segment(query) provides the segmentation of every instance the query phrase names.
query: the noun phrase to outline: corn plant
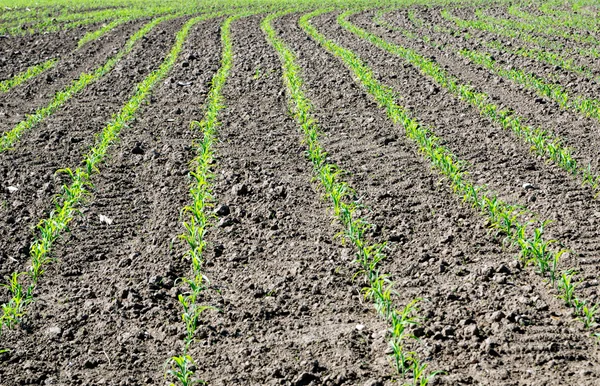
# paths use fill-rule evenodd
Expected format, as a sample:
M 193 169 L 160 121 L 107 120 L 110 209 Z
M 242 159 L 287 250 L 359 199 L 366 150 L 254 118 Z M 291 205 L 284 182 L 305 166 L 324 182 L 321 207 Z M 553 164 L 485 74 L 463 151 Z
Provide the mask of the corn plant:
M 356 263 L 362 268 L 353 276 L 363 275 L 367 284 L 362 291 L 367 299 L 373 302 L 376 310 L 381 316 L 392 323 L 390 343 L 393 350 L 393 364 L 400 373 L 406 374 L 411 363 L 415 363 L 416 353 L 404 351 L 404 341 L 410 337 L 405 330 L 407 325 L 417 323 L 414 316 L 416 300 L 410 303 L 400 312 L 393 307 L 393 283 L 388 276 L 380 273 L 377 264 L 384 259 L 385 244 L 371 244 L 365 238 L 365 233 L 372 225 L 356 216 L 356 211 L 361 205 L 351 200 L 355 193 L 341 177 L 345 174 L 336 165 L 326 162 L 326 153 L 319 141 L 320 130 L 311 113 L 311 104 L 303 90 L 303 82 L 300 76 L 300 69 L 296 62 L 295 54 L 289 49 L 277 35 L 271 24 L 272 20 L 290 12 L 285 11 L 270 15 L 263 20 L 261 27 L 269 42 L 278 53 L 282 62 L 283 78 L 289 96 L 292 112 L 304 135 L 304 142 L 307 147 L 307 156 L 313 164 L 314 172 L 332 205 L 334 214 L 343 228 L 342 235 L 356 250 Z M 312 14 L 307 14 L 301 20 L 301 25 L 306 22 L 302 21 Z
M 94 145 L 84 157 L 82 164 L 86 166 L 74 170 L 66 169 L 60 170 L 71 178 L 70 185 L 64 185 L 61 194 L 57 199 L 55 208 L 48 217 L 40 221 L 37 227 L 38 236 L 31 245 L 30 251 L 31 267 L 27 272 L 13 273 L 5 286 L 11 293 L 12 297 L 8 302 L 2 305 L 2 315 L 0 315 L 0 327 L 13 327 L 20 322 L 25 313 L 25 307 L 33 301 L 33 294 L 39 279 L 44 271 L 44 267 L 54 260 L 50 255 L 53 244 L 67 229 L 68 225 L 79 211 L 79 207 L 84 203 L 85 198 L 89 196 L 89 190 L 92 185 L 91 178 L 93 173 L 99 172 L 98 166 L 105 158 L 109 147 L 118 139 L 120 131 L 134 118 L 137 111 L 148 97 L 153 87 L 165 77 L 174 65 L 177 59 L 191 27 L 200 21 L 214 16 L 210 14 L 190 19 L 176 35 L 175 43 L 161 65 L 137 85 L 135 93 L 102 131 Z M 138 31 L 139 37 L 143 36 L 149 27 Z M 26 279 L 26 284 L 21 283 L 20 278 Z
M 600 183 L 600 176 L 591 170 L 590 165 L 586 168 L 580 167 L 577 161 L 572 155 L 572 150 L 562 145 L 562 140 L 554 134 L 548 131 L 523 124 L 524 119 L 516 115 L 512 111 L 504 109 L 490 102 L 489 96 L 470 85 L 462 84 L 459 79 L 449 74 L 441 67 L 431 59 L 425 57 L 413 50 L 387 41 L 378 36 L 360 28 L 348 21 L 348 17 L 358 11 L 348 10 L 338 16 L 337 21 L 342 27 L 386 51 L 403 58 L 424 74 L 428 76 L 440 86 L 445 88 L 472 106 L 478 109 L 481 114 L 487 117 L 492 121 L 499 124 L 505 129 L 510 130 L 526 143 L 530 144 L 533 152 L 539 155 L 544 156 L 559 166 L 568 173 L 580 176 L 583 185 L 590 185 L 591 189 L 598 190 Z M 468 194 L 477 194 L 477 191 L 469 191 Z M 492 209 L 492 213 L 498 212 Z M 442 164 L 452 164 L 443 162 Z M 491 60 L 488 56 L 487 60 Z
M 583 323 L 585 328 L 587 329 L 595 327 L 597 325 L 596 320 L 596 313 L 598 309 L 598 305 L 597 304 L 592 306 L 591 307 L 585 304 L 583 304 L 581 308 L 581 317 L 580 319 Z
M 560 279 L 558 281 L 558 288 L 563 292 L 558 296 L 564 301 L 566 306 L 573 306 L 576 283 L 573 282 L 573 275 L 574 273 L 570 271 L 562 272 Z
M 439 144 L 440 140 L 427 128 L 418 123 L 409 113 L 394 100 L 395 94 L 389 87 L 380 83 L 372 72 L 360 59 L 356 54 L 328 39 L 320 33 L 308 22 L 309 18 L 327 11 L 321 10 L 303 16 L 300 20 L 300 25 L 308 34 L 334 55 L 340 58 L 354 74 L 355 78 L 386 112 L 391 121 L 402 126 L 408 138 L 416 142 L 419 150 L 431 163 L 434 168 L 447 179 L 453 191 L 486 216 L 492 227 L 506 231 L 510 240 L 520 248 L 521 255 L 525 261 L 536 264 L 541 275 L 549 273 L 554 283 L 560 257 L 565 251 L 554 251 L 549 246 L 559 242 L 552 240 L 544 240 L 543 233 L 548 221 L 543 221 L 536 227 L 534 221 L 522 222 L 517 207 L 505 203 L 482 187 L 476 187 L 466 177 L 465 163 L 460 160 L 447 148 Z M 571 280 L 572 274 L 563 272 L 558 282 L 559 297 L 570 307 L 574 307 L 575 287 Z M 343 21 L 352 11 L 339 14 L 338 21 Z

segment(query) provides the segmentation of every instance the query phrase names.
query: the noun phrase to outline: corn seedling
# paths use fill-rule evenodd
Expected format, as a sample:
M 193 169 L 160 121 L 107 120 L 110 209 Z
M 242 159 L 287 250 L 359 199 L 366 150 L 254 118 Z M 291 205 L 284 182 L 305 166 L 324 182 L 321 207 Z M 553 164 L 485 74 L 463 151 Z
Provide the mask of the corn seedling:
M 172 18 L 175 16 L 166 16 L 154 20 L 148 23 L 130 37 L 126 44 L 115 56 L 110 58 L 106 63 L 98 68 L 92 73 L 84 73 L 76 80 L 64 89 L 56 93 L 49 105 L 38 109 L 35 113 L 28 115 L 26 119 L 17 124 L 14 128 L 2 134 L 0 138 L 0 153 L 4 152 L 13 148 L 24 132 L 31 129 L 55 112 L 69 100 L 84 89 L 90 84 L 98 80 L 111 71 L 121 59 L 132 51 L 136 42 L 152 30 L 155 26 L 164 21 Z
M 448 90 L 478 110 L 480 114 L 487 117 L 492 121 L 499 124 L 505 129 L 511 131 L 530 146 L 534 153 L 545 157 L 552 161 L 568 173 L 581 176 L 582 185 L 589 184 L 592 189 L 597 190 L 600 176 L 592 171 L 590 165 L 586 168 L 580 167 L 577 161 L 572 155 L 572 151 L 561 144 L 562 140 L 554 134 L 548 131 L 523 124 L 524 119 L 516 115 L 510 110 L 502 109 L 497 105 L 492 103 L 489 96 L 470 85 L 462 84 L 459 79 L 449 74 L 441 67 L 431 59 L 424 57 L 413 50 L 387 41 L 378 36 L 356 26 L 348 21 L 348 17 L 358 11 L 349 10 L 338 15 L 338 23 L 347 30 L 368 41 L 382 49 L 404 59 L 442 87 Z M 477 191 L 469 190 L 468 195 L 476 195 Z M 492 214 L 497 212 L 492 209 Z
M 573 281 L 573 275 L 574 273 L 570 271 L 562 272 L 560 279 L 558 281 L 558 289 L 563 292 L 558 296 L 565 302 L 565 305 L 570 307 L 574 305 L 574 301 L 575 297 L 574 297 L 576 285 Z
M 103 130 L 96 143 L 85 156 L 82 163 L 86 167 L 79 167 L 75 170 L 65 169 L 61 171 L 68 174 L 71 180 L 70 185 L 63 186 L 62 192 L 57 200 L 56 207 L 50 214 L 48 218 L 41 220 L 37 227 L 39 235 L 32 244 L 30 250 L 31 267 L 27 272 L 13 273 L 6 288 L 10 290 L 12 298 L 2 306 L 2 314 L 0 318 L 0 327 L 13 327 L 20 322 L 25 313 L 24 308 L 33 301 L 33 294 L 39 279 L 44 271 L 44 267 L 52 262 L 51 249 L 54 243 L 67 228 L 69 223 L 73 220 L 84 200 L 89 194 L 89 189 L 92 185 L 91 181 L 92 173 L 99 173 L 98 166 L 104 159 L 110 146 L 118 139 L 120 131 L 134 118 L 137 111 L 148 97 L 154 86 L 163 79 L 174 65 L 176 61 L 191 27 L 200 21 L 212 17 L 212 15 L 204 15 L 189 20 L 177 34 L 174 45 L 160 66 L 137 85 L 135 93 L 124 106 L 121 110 Z M 21 283 L 21 277 L 27 280 L 27 286 Z M 144 30 L 139 32 L 143 36 Z
M 375 309 L 384 318 L 392 323 L 390 343 L 393 349 L 393 357 L 392 362 L 401 375 L 405 375 L 410 367 L 410 363 L 417 363 L 415 354 L 404 351 L 404 340 L 409 338 L 404 332 L 407 323 L 416 323 L 416 318 L 411 314 L 417 310 L 414 306 L 416 300 L 408 304 L 401 313 L 393 307 L 393 284 L 386 275 L 380 274 L 377 264 L 386 257 L 383 252 L 385 245 L 379 244 L 370 244 L 364 239 L 365 231 L 372 225 L 356 216 L 356 210 L 360 205 L 352 200 L 352 189 L 340 178 L 343 174 L 337 166 L 326 162 L 326 153 L 319 141 L 320 130 L 312 115 L 312 107 L 303 90 L 303 82 L 300 76 L 300 69 L 296 62 L 296 56 L 277 35 L 271 24 L 274 19 L 282 16 L 288 12 L 273 13 L 264 19 L 261 26 L 269 42 L 279 54 L 282 64 L 284 83 L 288 92 L 292 112 L 304 135 L 304 142 L 308 148 L 307 156 L 313 165 L 314 171 L 333 207 L 335 215 L 344 229 L 343 234 L 346 240 L 352 244 L 356 250 L 356 261 L 361 267 L 359 274 L 364 274 L 367 285 L 363 290 L 366 298 L 374 302 Z M 302 17 L 300 23 L 304 27 L 312 13 Z

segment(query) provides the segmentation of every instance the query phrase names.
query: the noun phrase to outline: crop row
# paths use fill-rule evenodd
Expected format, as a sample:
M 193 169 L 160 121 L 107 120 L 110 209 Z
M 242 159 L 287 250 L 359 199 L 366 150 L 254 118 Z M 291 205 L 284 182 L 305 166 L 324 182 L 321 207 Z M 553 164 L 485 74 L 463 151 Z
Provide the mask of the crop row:
M 594 33 L 600 32 L 598 20 L 595 18 L 575 13 L 561 13 L 560 17 L 544 15 L 535 15 L 520 9 L 520 7 L 516 5 L 512 5 L 508 7 L 508 13 L 525 21 L 541 27 L 546 26 L 555 26 L 565 28 L 577 29 Z
M 70 13 L 64 14 L 58 17 L 51 17 L 44 19 L 33 18 L 36 22 L 25 28 L 27 20 L 18 19 L 10 24 L 0 26 L 0 35 L 10 35 L 15 36 L 28 34 L 54 32 L 63 30 L 67 30 L 96 23 L 109 22 L 109 25 L 118 20 L 122 23 L 131 20 L 150 17 L 155 17 L 170 13 L 173 13 L 171 8 L 163 7 L 150 7 L 147 9 L 111 9 L 92 12 L 80 13 Z
M 0 315 L 0 327 L 13 327 L 20 322 L 26 311 L 27 306 L 32 303 L 34 299 L 33 295 L 39 279 L 44 272 L 46 266 L 52 262 L 51 250 L 54 243 L 68 227 L 70 223 L 78 212 L 79 208 L 90 194 L 90 189 L 93 185 L 91 180 L 93 175 L 99 173 L 99 167 L 105 157 L 110 146 L 118 139 L 120 131 L 134 118 L 137 111 L 148 97 L 154 86 L 163 79 L 174 65 L 181 50 L 184 41 L 191 27 L 202 20 L 213 16 L 203 15 L 189 20 L 177 34 L 175 43 L 161 65 L 136 86 L 136 90 L 134 94 L 101 132 L 94 145 L 82 160 L 82 165 L 74 170 L 64 169 L 60 171 L 68 174 L 71 180 L 70 185 L 63 185 L 62 192 L 56 202 L 56 207 L 47 218 L 41 220 L 36 228 L 38 235 L 30 247 L 30 267 L 27 271 L 15 272 L 11 275 L 9 283 L 4 286 L 9 289 L 11 296 L 10 300 L 2 305 L 2 315 Z M 154 25 L 150 24 L 148 30 Z
M 441 14 L 445 19 L 454 23 L 460 28 L 486 31 L 498 35 L 514 39 L 533 44 L 545 49 L 549 49 L 555 52 L 564 52 L 573 55 L 596 58 L 600 57 L 600 52 L 595 46 L 587 47 L 579 47 L 571 48 L 563 43 L 557 42 L 551 38 L 547 38 L 531 34 L 514 28 L 510 25 L 498 24 L 489 23 L 483 20 L 465 20 L 453 15 L 447 10 L 443 10 Z
M 506 44 L 499 40 L 493 40 L 489 41 L 474 38 L 471 34 L 458 29 L 434 23 L 431 25 L 425 21 L 415 16 L 414 11 L 409 11 L 409 20 L 418 28 L 428 28 L 437 33 L 442 33 L 467 40 L 472 40 L 475 44 L 480 44 L 492 49 L 522 57 L 536 60 L 550 65 L 559 67 L 566 71 L 575 73 L 591 80 L 600 81 L 600 76 L 595 75 L 595 71 L 575 58 L 567 56 L 561 52 L 545 48 L 526 46 L 517 47 L 514 41 L 510 41 Z M 431 38 L 426 35 L 421 36 L 411 32 L 411 39 L 418 39 L 419 37 L 431 45 L 434 45 Z M 384 23 L 391 29 L 398 29 L 398 28 L 389 24 L 382 17 L 383 9 L 376 18 L 377 23 Z M 441 47 L 440 43 L 434 46 Z
M 527 33 L 535 33 L 551 37 L 560 37 L 566 40 L 581 43 L 596 45 L 600 42 L 593 35 L 585 35 L 568 32 L 561 28 L 557 28 L 553 26 L 543 23 L 526 23 L 511 19 L 504 19 L 495 17 L 488 15 L 482 10 L 478 9 L 475 13 L 479 20 L 485 21 L 491 25 L 496 27 L 500 26 L 509 28 Z
M 567 172 L 578 177 L 584 185 L 589 185 L 594 191 L 600 187 L 600 175 L 591 169 L 591 165 L 582 166 L 572 155 L 572 151 L 561 144 L 565 141 L 549 130 L 530 126 L 524 123 L 525 119 L 517 115 L 510 110 L 504 109 L 492 102 L 490 96 L 470 85 L 462 82 L 456 77 L 451 75 L 433 60 L 426 57 L 411 49 L 395 44 L 390 43 L 375 35 L 357 27 L 344 19 L 339 22 L 347 29 L 385 50 L 406 60 L 435 82 L 478 110 L 481 115 L 485 116 L 505 129 L 509 130 L 526 143 L 530 145 L 533 152 L 537 155 L 543 156 L 550 160 Z M 431 39 L 421 33 L 417 39 L 427 40 L 431 44 Z M 459 53 L 473 52 L 463 49 Z M 508 72 L 517 70 L 501 70 Z
M 426 372 L 427 364 L 421 362 L 416 353 L 405 349 L 406 340 L 412 338 L 408 328 L 418 322 L 416 304 L 418 299 L 409 302 L 403 309 L 399 310 L 394 307 L 392 296 L 393 284 L 386 275 L 380 273 L 378 264 L 386 257 L 384 253 L 385 244 L 369 243 L 365 238 L 365 234 L 373 226 L 357 215 L 357 210 L 360 206 L 357 202 L 352 200 L 354 193 L 351 187 L 342 179 L 343 173 L 338 166 L 327 161 L 327 153 L 319 142 L 320 130 L 314 118 L 311 103 L 304 93 L 301 71 L 296 62 L 296 56 L 277 35 L 271 24 L 272 20 L 290 12 L 288 10 L 278 14 L 273 14 L 264 19 L 261 26 L 271 44 L 278 53 L 282 62 L 283 76 L 294 117 L 301 129 L 307 148 L 307 155 L 313 165 L 313 171 L 331 204 L 336 218 L 343 228 L 343 236 L 356 248 L 356 261 L 361 267 L 359 273 L 364 275 L 367 285 L 363 290 L 367 298 L 373 301 L 377 311 L 385 320 L 391 323 L 389 342 L 393 352 L 393 364 L 399 374 L 404 376 L 411 371 L 414 385 L 425 385 L 437 374 Z M 302 17 L 299 24 L 314 37 L 316 32 L 308 21 L 310 17 L 326 12 L 328 10 L 317 10 Z
M 437 137 L 428 129 L 423 127 L 403 108 L 396 103 L 394 90 L 376 80 L 370 69 L 352 52 L 330 41 L 313 29 L 306 31 L 317 40 L 323 40 L 323 45 L 336 55 L 341 57 L 365 88 L 386 111 L 388 116 L 394 123 L 401 124 L 406 131 L 407 136 L 418 144 L 421 152 L 431 161 L 435 169 L 447 178 L 453 190 L 474 207 L 483 213 L 491 225 L 505 235 L 520 251 L 520 258 L 524 264 L 535 266 L 537 273 L 549 280 L 553 288 L 558 291 L 560 298 L 564 300 L 565 305 L 574 308 L 586 328 L 596 325 L 596 306 L 577 297 L 575 290 L 574 273 L 570 270 L 559 271 L 559 259 L 566 250 L 552 250 L 552 244 L 563 245 L 559 240 L 545 240 L 544 235 L 544 228 L 549 223 L 533 213 L 532 220 L 523 221 L 522 217 L 529 212 L 520 207 L 502 202 L 494 193 L 481 186 L 476 186 L 467 179 L 466 163 L 454 155 L 450 150 L 439 144 L 444 140 Z M 348 11 L 338 15 L 338 22 L 343 25 L 347 16 L 356 11 Z
M 214 154 L 213 145 L 217 139 L 217 132 L 220 124 L 218 119 L 219 111 L 225 107 L 222 91 L 233 64 L 233 51 L 231 37 L 231 23 L 246 14 L 239 14 L 226 18 L 221 27 L 222 56 L 220 68 L 212 78 L 211 87 L 207 98 L 205 115 L 201 121 L 192 121 L 191 128 L 199 133 L 202 138 L 195 143 L 197 156 L 191 162 L 190 176 L 193 182 L 190 188 L 192 203 L 181 211 L 187 214 L 187 219 L 183 224 L 186 231 L 180 237 L 186 241 L 188 248 L 186 255 L 192 264 L 191 276 L 180 279 L 186 286 L 184 293 L 179 295 L 178 299 L 183 308 L 182 318 L 186 327 L 183 352 L 179 355 L 171 357 L 171 367 L 167 374 L 177 379 L 184 386 L 192 385 L 200 381 L 194 378 L 194 370 L 195 363 L 188 350 L 194 341 L 201 314 L 212 307 L 198 304 L 200 294 L 205 290 L 205 279 L 202 268 L 204 261 L 203 253 L 206 246 L 205 234 L 214 216 L 211 210 L 213 204 L 212 189 Z
M 19 140 L 24 132 L 31 129 L 48 117 L 54 113 L 69 100 L 74 96 L 86 88 L 90 84 L 97 81 L 114 69 L 117 64 L 128 54 L 132 51 L 137 41 L 145 36 L 157 25 L 164 21 L 172 19 L 176 16 L 163 16 L 163 17 L 155 19 L 145 25 L 133 35 L 129 39 L 123 48 L 114 56 L 110 58 L 93 72 L 81 74 L 78 79 L 73 82 L 62 90 L 56 93 L 51 102 L 46 106 L 39 108 L 32 114 L 27 116 L 26 119 L 20 122 L 12 129 L 2 134 L 0 138 L 0 153 L 7 151 L 13 148 Z

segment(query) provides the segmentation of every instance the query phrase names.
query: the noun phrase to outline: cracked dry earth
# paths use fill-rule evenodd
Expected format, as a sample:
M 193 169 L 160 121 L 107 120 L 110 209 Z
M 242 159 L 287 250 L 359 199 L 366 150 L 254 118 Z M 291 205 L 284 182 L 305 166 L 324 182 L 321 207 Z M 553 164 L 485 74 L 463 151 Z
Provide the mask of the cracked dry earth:
M 301 131 L 291 114 L 280 59 L 259 26 L 265 15 L 242 17 L 232 23 L 233 65 L 224 87 L 214 159 L 214 225 L 207 231 L 204 273 L 210 282 L 200 302 L 216 308 L 205 312 L 191 351 L 197 376 L 212 385 L 389 386 L 400 384 L 390 362 L 386 323 L 364 296 L 352 247 L 342 242 L 330 205 L 314 178 Z M 301 13 L 291 13 L 273 21 L 277 34 L 296 55 L 306 93 L 322 131 L 320 142 L 364 204 L 363 217 L 374 225 L 367 239 L 388 244 L 380 268 L 394 283 L 397 307 L 419 297 L 421 324 L 412 331 L 419 339 L 408 344 L 437 374 L 430 385 L 600 385 L 599 345 L 543 279 L 515 258 L 518 252 L 490 229 L 485 217 L 461 201 L 406 136 L 402 127 L 393 123 L 342 62 L 309 37 L 298 23 Z M 189 129 L 190 121 L 202 119 L 213 76 L 220 67 L 222 17 L 199 22 L 191 31 L 172 70 L 122 132 L 93 181 L 93 192 L 52 253 L 56 260 L 48 266 L 23 323 L 0 336 L 0 385 L 168 385 L 164 375 L 167 359 L 180 352 L 185 331 L 181 318 L 179 279 L 189 273 L 185 244 L 177 237 L 183 232 L 181 209 L 189 204 L 189 166 L 199 134 Z M 583 297 L 598 303 L 600 205 L 593 192 L 565 172 L 533 154 L 527 145 L 404 61 L 347 31 L 337 23 L 338 10 L 315 17 L 311 22 L 326 37 L 357 54 L 381 82 L 391 87 L 404 107 L 468 165 L 471 179 L 497 193 L 502 200 L 521 205 L 551 222 L 547 233 L 571 250 L 563 263 L 578 270 Z M 135 85 L 161 65 L 186 17 L 161 22 L 112 70 L 22 137 L 15 148 L 0 155 L 0 276 L 26 268 L 35 225 L 53 210 L 53 198 L 66 180 L 56 170 L 77 167 L 99 132 L 135 91 Z M 349 17 L 351 22 L 389 41 L 415 50 L 443 66 L 449 73 L 489 94 L 495 102 L 516 112 L 531 124 L 553 130 L 584 160 L 598 168 L 599 121 L 578 115 L 462 59 L 455 51 L 479 46 L 478 41 L 444 34 L 431 25 L 451 26 L 436 7 L 410 7 L 426 23 L 420 27 L 412 23 L 406 8 L 383 14 L 386 25 L 373 21 L 378 12 L 369 9 Z M 1 132 L 8 131 L 34 109 L 46 105 L 58 89 L 115 53 L 143 23 L 129 22 L 79 50 L 73 50 L 84 29 L 45 35 L 37 39 L 9 38 L 5 46 L 14 53 L 0 63 L 0 76 L 30 64 L 13 52 L 19 44 L 47 59 L 49 50 L 62 58 L 56 68 L 0 96 Z M 498 59 L 543 75 L 553 71 L 564 86 L 587 96 L 595 94 L 598 86 L 555 67 L 498 52 Z M 441 49 L 401 33 L 401 28 L 442 42 Z M 497 17 L 512 18 L 502 6 L 487 11 Z M 473 19 L 473 8 L 456 9 L 458 16 Z M 493 40 L 493 34 L 479 31 L 474 39 Z M 535 185 L 535 192 L 522 189 L 524 182 Z M 2 290 L 0 300 L 5 304 L 9 294 Z

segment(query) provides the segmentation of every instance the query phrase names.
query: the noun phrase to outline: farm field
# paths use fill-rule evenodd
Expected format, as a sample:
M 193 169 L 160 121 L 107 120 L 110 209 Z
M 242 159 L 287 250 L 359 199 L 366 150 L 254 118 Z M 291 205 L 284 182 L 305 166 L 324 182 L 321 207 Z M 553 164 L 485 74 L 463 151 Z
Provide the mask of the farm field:
M 0 385 L 286 385 L 290 386 L 495 385 L 600 385 L 600 282 L 600 4 L 590 0 L 513 2 L 505 1 L 221 0 L 192 2 L 123 0 L 7 0 L 0 12 Z

